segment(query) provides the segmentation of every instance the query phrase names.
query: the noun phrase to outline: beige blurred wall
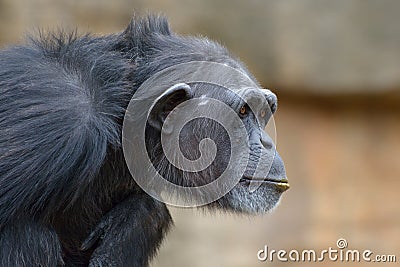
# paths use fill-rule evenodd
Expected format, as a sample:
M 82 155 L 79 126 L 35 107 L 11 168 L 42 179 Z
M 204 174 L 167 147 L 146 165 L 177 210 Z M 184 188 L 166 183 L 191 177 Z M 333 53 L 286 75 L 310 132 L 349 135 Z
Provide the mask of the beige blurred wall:
M 141 13 L 149 11 L 161 12 L 169 16 L 173 26 L 179 32 L 204 34 L 221 41 L 247 62 L 262 83 L 285 89 L 295 89 L 300 86 L 306 90 L 320 92 L 354 91 L 359 92 L 396 89 L 400 81 L 400 17 L 397 13 L 400 9 L 400 2 L 396 0 L 316 0 L 251 0 L 247 1 L 237 0 L 185 0 L 121 0 L 117 1 L 99 0 L 71 0 L 67 1 L 35 0 L 28 1 L 16 0 L 0 0 L 0 43 L 20 41 L 23 33 L 37 27 L 53 28 L 61 25 L 73 27 L 77 26 L 84 31 L 90 30 L 99 33 L 107 33 L 123 29 L 134 11 Z
M 381 254 L 397 254 L 400 262 L 400 214 L 398 189 L 400 185 L 400 25 L 400 1 L 392 0 L 319 0 L 240 1 L 236 0 L 214 1 L 142 0 L 132 1 L 80 0 L 61 1 L 39 0 L 28 1 L 16 0 L 0 0 L 0 46 L 23 42 L 23 34 L 38 27 L 51 28 L 62 26 L 103 34 L 123 30 L 134 10 L 139 13 L 154 11 L 166 14 L 176 32 L 207 35 L 227 46 L 247 64 L 264 86 L 276 91 L 281 101 L 275 120 L 277 127 L 278 149 L 285 160 L 288 174 L 292 187 L 285 195 L 280 206 L 273 214 L 255 218 L 237 217 L 223 214 L 211 215 L 190 210 L 171 208 L 176 224 L 152 266 L 196 266 L 241 267 L 264 266 L 286 266 L 286 264 L 257 262 L 256 252 L 265 245 L 278 249 L 324 249 L 334 245 L 339 237 L 347 238 L 350 248 L 369 249 Z M 325 266 L 348 266 L 348 264 L 326 262 Z M 310 266 L 305 263 L 298 263 L 294 266 Z M 396 264 L 380 264 L 380 266 L 396 266 Z

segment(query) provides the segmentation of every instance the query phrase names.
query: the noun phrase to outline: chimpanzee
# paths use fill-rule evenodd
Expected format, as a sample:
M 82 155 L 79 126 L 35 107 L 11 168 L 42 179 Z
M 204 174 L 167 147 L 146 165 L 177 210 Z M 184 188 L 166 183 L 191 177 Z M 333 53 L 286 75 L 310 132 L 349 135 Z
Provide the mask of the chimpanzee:
M 26 44 L 9 47 L 0 52 L 0 266 L 147 266 L 173 222 L 164 202 L 150 195 L 135 181 L 125 158 L 123 148 L 123 126 L 127 108 L 141 86 L 153 75 L 168 68 L 193 61 L 221 64 L 244 73 L 256 84 L 255 80 L 242 63 L 231 56 L 224 47 L 205 38 L 184 37 L 171 32 L 165 17 L 148 15 L 144 17 L 135 16 L 123 32 L 100 37 L 66 32 L 39 33 L 37 37 L 30 37 Z M 164 154 L 161 139 L 162 126 L 171 112 L 179 113 L 178 105 L 191 99 L 215 98 L 231 107 L 245 127 L 249 146 L 246 169 L 231 191 L 205 206 L 250 214 L 267 212 L 277 204 L 283 192 L 289 187 L 283 163 L 276 153 L 272 165 L 258 176 L 254 175 L 256 166 L 260 161 L 264 151 L 273 148 L 272 141 L 263 129 L 277 106 L 276 96 L 271 91 L 258 88 L 245 88 L 240 95 L 222 89 L 220 85 L 199 81 L 191 81 L 166 88 L 150 110 L 137 110 L 150 114 L 145 131 L 148 154 L 158 172 L 167 180 L 177 184 L 189 186 L 209 183 L 220 175 L 232 155 L 227 150 L 231 149 L 228 134 L 220 124 L 208 119 L 193 119 L 182 129 L 180 146 L 183 154 L 192 159 L 198 157 L 200 140 L 211 137 L 217 146 L 216 159 L 204 172 L 183 171 L 171 166 Z M 249 190 L 252 179 L 260 184 L 253 190 Z M 259 104 L 251 106 L 245 101 Z

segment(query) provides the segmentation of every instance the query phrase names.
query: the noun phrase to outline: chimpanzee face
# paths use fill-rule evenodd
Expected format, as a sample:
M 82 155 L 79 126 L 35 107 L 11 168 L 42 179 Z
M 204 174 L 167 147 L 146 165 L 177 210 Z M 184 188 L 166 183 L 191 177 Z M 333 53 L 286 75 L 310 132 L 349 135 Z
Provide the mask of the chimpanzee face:
M 283 162 L 276 150 L 272 139 L 264 130 L 277 108 L 277 98 L 271 91 L 257 88 L 246 88 L 235 92 L 214 84 L 195 82 L 186 84 L 179 84 L 169 89 L 159 98 L 151 111 L 146 134 L 148 154 L 159 174 L 168 181 L 177 185 L 187 187 L 199 187 L 204 186 L 217 180 L 229 169 L 230 178 L 234 183 L 221 197 L 210 203 L 209 207 L 220 207 L 231 210 L 249 213 L 265 212 L 273 208 L 278 202 L 282 193 L 289 188 Z M 182 116 L 186 118 L 184 125 L 179 128 L 176 145 L 172 147 L 170 155 L 166 157 L 160 137 L 163 133 L 167 139 Z M 188 160 L 190 166 L 201 165 L 201 158 L 205 158 L 204 162 L 209 162 L 194 171 L 177 165 L 182 162 L 177 155 L 179 153 Z M 220 104 L 230 109 L 235 116 L 235 120 L 225 114 Z M 215 184 L 214 192 L 218 194 L 225 185 L 221 182 Z M 197 116 L 195 111 L 200 109 L 209 111 L 211 115 Z M 242 147 L 235 150 L 235 140 L 231 139 L 237 139 L 242 142 Z M 209 141 L 213 145 L 201 144 L 205 140 Z M 207 161 L 207 154 L 211 160 Z
M 147 84 L 147 88 L 138 91 L 135 100 L 130 103 L 127 114 L 134 114 L 134 121 L 128 123 L 125 117 L 124 127 L 131 129 L 125 132 L 125 137 L 132 141 L 131 149 L 135 155 L 131 157 L 126 153 L 128 165 L 133 162 L 134 178 L 145 191 L 158 199 L 174 205 L 220 207 L 231 210 L 250 213 L 265 212 L 273 208 L 278 202 L 282 193 L 289 188 L 283 162 L 276 150 L 273 140 L 265 131 L 266 126 L 271 120 L 277 108 L 277 97 L 271 91 L 261 88 L 251 80 L 250 76 L 242 71 L 237 72 L 240 77 L 235 77 L 238 66 L 231 68 L 225 64 L 216 64 L 207 63 L 205 68 L 203 63 L 190 63 L 177 71 L 179 78 L 174 78 L 173 70 L 168 70 L 160 75 L 161 79 L 153 79 Z M 199 78 L 190 77 L 193 82 L 178 82 L 192 73 L 203 73 Z M 137 151 L 146 150 L 146 155 L 137 155 Z M 167 86 L 169 79 L 173 80 L 175 84 Z M 144 146 L 136 140 L 144 139 Z M 139 133 L 142 127 L 146 128 L 143 133 Z M 125 125 L 136 125 L 133 127 L 125 127 Z M 215 73 L 209 69 L 215 68 Z

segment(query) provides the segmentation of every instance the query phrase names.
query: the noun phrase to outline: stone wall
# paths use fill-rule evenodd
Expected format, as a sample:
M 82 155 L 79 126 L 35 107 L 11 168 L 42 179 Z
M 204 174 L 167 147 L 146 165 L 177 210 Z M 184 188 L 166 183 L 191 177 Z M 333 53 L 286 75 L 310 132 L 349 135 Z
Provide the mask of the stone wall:
M 395 0 L 319 0 L 287 0 L 271 1 L 251 0 L 247 1 L 237 0 L 216 1 L 212 0 L 188 0 L 183 2 L 176 0 L 129 0 L 109 1 L 105 0 L 63 1 L 39 0 L 26 1 L 18 0 L 0 0 L 0 43 L 20 41 L 23 33 L 37 27 L 54 28 L 60 26 L 78 27 L 81 29 L 104 33 L 120 30 L 126 25 L 132 12 L 142 13 L 149 11 L 161 12 L 169 16 L 174 27 L 178 32 L 203 34 L 221 41 L 245 61 L 263 84 L 283 90 L 295 90 L 299 88 L 316 93 L 356 92 L 365 93 L 378 90 L 396 90 L 400 82 L 400 19 L 398 13 L 400 2 Z

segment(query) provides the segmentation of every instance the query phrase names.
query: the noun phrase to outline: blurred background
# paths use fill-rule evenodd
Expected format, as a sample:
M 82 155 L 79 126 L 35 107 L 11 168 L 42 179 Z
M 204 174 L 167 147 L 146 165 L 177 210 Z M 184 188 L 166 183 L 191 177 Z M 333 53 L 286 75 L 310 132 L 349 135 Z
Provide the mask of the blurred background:
M 54 29 L 58 27 L 79 28 L 79 32 L 111 33 L 123 30 L 133 13 L 160 12 L 168 16 L 173 29 L 178 33 L 204 35 L 221 42 L 244 61 L 264 86 L 276 92 L 280 101 L 275 120 L 277 128 L 278 149 L 285 161 L 291 187 L 274 213 L 259 217 L 244 217 L 222 214 L 211 215 L 206 212 L 186 209 L 171 208 L 176 227 L 169 234 L 152 266 L 156 267 L 205 266 L 229 267 L 286 266 L 287 263 L 257 261 L 257 252 L 266 245 L 271 249 L 299 250 L 336 248 L 336 240 L 343 237 L 347 240 L 349 249 L 370 249 L 376 254 L 395 254 L 398 262 L 379 266 L 397 266 L 400 259 L 400 122 L 400 1 L 394 0 L 272 0 L 268 1 L 256 0 L 189 0 L 185 1 L 171 0 L 76 0 L 62 1 L 40 0 L 0 0 L 0 47 L 24 42 L 24 34 L 37 28 Z M 364 263 L 333 263 L 327 261 L 319 264 L 326 266 L 364 266 Z M 295 266 L 314 265 L 309 263 L 290 263 Z

